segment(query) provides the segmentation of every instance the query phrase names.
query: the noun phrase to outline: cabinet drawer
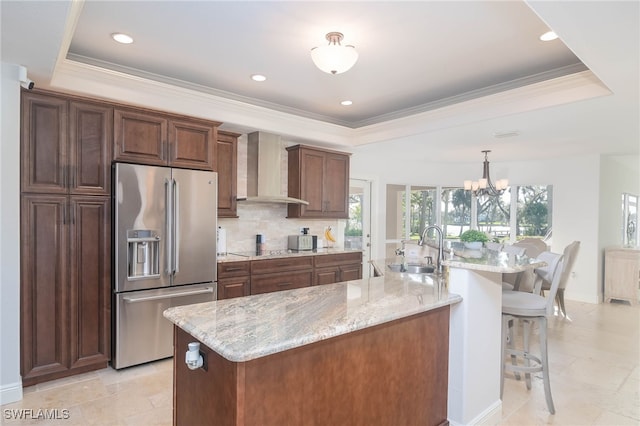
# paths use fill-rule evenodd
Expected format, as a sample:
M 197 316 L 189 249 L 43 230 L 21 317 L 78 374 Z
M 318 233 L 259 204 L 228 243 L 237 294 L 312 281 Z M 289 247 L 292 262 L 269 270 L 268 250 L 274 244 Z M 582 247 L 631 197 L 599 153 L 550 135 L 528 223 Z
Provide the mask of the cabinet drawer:
M 252 276 L 251 281 L 251 294 L 258 294 L 279 291 L 287 290 L 311 286 L 313 277 L 313 273 L 310 269 L 309 271 L 297 272 L 292 272 L 284 274 L 268 274 L 257 276 Z
M 335 266 L 360 263 L 362 262 L 362 252 L 348 252 L 350 253 L 345 253 L 325 255 L 319 255 L 315 257 L 315 267 L 318 268 L 318 267 Z
M 217 264 L 217 271 L 218 279 L 231 277 L 246 276 L 250 275 L 251 271 L 251 261 L 239 261 L 237 262 L 221 262 Z
M 257 274 L 261 274 L 288 271 L 296 271 L 308 269 L 310 273 L 313 266 L 313 256 L 301 256 L 303 257 L 283 258 L 270 259 L 253 261 L 251 266 L 253 275 Z

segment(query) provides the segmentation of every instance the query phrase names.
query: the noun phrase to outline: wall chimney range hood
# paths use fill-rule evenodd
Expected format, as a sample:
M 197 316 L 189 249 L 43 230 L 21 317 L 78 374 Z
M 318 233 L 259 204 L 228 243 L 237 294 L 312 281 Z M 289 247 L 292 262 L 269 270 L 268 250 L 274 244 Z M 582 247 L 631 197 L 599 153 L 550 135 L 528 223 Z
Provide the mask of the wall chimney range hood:
M 263 132 L 253 132 L 248 134 L 247 147 L 247 198 L 238 198 L 238 201 L 270 203 L 291 203 L 309 205 L 307 201 L 287 196 L 282 194 L 281 168 L 282 163 L 281 158 L 283 150 L 280 136 Z

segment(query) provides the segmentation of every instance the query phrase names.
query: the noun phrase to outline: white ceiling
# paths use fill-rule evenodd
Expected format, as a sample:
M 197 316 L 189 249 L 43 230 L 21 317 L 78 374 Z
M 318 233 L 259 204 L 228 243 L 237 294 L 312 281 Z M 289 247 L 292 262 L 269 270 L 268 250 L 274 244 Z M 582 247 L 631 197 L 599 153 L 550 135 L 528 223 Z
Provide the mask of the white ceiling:
M 638 1 L 618 2 L 425 1 L 395 2 L 163 1 L 2 1 L 2 61 L 25 65 L 38 87 L 48 87 L 61 61 L 73 61 L 166 83 L 308 119 L 312 128 L 314 122 L 337 124 L 354 145 L 382 142 L 375 147 L 392 156 L 402 149 L 426 148 L 444 159 L 480 159 L 479 149 L 493 149 L 492 159 L 519 159 L 554 155 L 639 153 L 639 105 L 640 9 Z M 308 50 L 325 42 L 324 35 L 330 31 L 343 31 L 346 44 L 355 44 L 360 56 L 354 68 L 336 76 L 321 72 L 312 63 Z M 112 32 L 126 32 L 136 39 L 132 45 L 118 45 L 109 38 Z M 561 35 L 559 40 L 543 43 L 537 37 L 549 28 Z M 225 124 L 232 130 L 252 129 L 251 121 Z M 496 139 L 494 132 L 518 130 L 518 137 Z M 256 72 L 267 76 L 267 82 L 255 83 L 249 77 Z M 339 105 L 344 98 L 354 101 L 350 108 Z M 555 94 L 548 91 L 561 86 Z

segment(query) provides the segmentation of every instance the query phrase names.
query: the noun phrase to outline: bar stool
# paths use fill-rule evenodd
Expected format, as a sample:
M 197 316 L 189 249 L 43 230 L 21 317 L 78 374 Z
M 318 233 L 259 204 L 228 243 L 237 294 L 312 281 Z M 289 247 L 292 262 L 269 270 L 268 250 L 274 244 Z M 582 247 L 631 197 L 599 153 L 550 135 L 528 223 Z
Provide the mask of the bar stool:
M 503 274 L 502 289 L 506 291 L 514 290 L 518 290 L 519 285 L 519 281 L 522 273 L 513 273 L 511 274 Z M 501 250 L 511 255 L 522 256 L 528 253 L 526 248 L 520 247 L 513 245 L 504 245 Z
M 518 379 L 520 371 L 525 374 L 527 390 L 531 390 L 531 373 L 542 371 L 547 406 L 551 414 L 556 414 L 552 398 L 549 377 L 547 345 L 547 317 L 553 314 L 554 299 L 558 288 L 563 268 L 563 255 L 549 252 L 544 252 L 536 257 L 548 265 L 534 270 L 535 275 L 534 292 L 502 291 L 502 343 L 501 398 L 503 391 L 505 370 L 513 371 Z M 529 337 L 531 326 L 535 322 L 539 323 L 540 357 L 532 355 L 529 350 Z M 524 329 L 523 338 L 523 350 L 514 348 L 514 334 L 513 329 L 517 324 L 518 320 L 522 320 Z M 551 287 L 546 298 L 540 295 L 543 280 L 550 281 Z M 507 355 L 511 357 L 512 364 L 506 364 L 505 359 Z M 518 364 L 518 357 L 523 359 L 522 365 Z

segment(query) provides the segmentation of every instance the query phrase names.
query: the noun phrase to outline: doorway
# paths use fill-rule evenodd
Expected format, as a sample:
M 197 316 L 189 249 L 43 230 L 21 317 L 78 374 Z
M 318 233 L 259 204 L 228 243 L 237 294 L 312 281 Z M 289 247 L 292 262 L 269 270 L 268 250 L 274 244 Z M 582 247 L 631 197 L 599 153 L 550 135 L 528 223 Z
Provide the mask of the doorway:
M 345 248 L 356 249 L 362 249 L 363 255 L 363 279 L 371 277 L 371 266 L 369 262 L 371 258 L 371 181 L 356 179 L 350 179 L 349 184 L 349 218 L 345 227 L 345 233 L 344 238 L 345 244 Z

